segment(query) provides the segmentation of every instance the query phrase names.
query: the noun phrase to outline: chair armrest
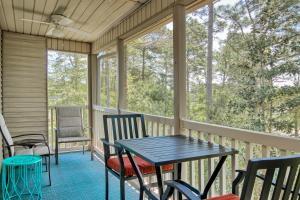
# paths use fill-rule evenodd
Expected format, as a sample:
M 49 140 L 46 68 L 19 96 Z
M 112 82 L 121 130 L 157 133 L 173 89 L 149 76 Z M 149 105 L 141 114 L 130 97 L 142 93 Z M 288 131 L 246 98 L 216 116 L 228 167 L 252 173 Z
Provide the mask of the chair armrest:
M 200 200 L 199 191 L 188 184 L 182 181 L 178 180 L 174 181 L 165 181 L 165 183 L 167 186 L 167 188 L 162 198 L 163 200 L 167 200 L 173 194 L 175 189 L 180 193 L 187 197 L 190 200 Z
M 237 170 L 235 171 L 239 173 L 238 174 L 234 180 L 232 184 L 232 193 L 238 195 L 239 193 L 239 185 L 244 179 L 246 175 L 246 171 L 244 170 Z
M 101 140 L 105 148 L 104 149 L 106 156 L 110 156 L 108 155 L 108 151 L 106 149 L 110 147 L 113 147 L 115 150 L 117 155 L 121 155 L 123 152 L 123 148 L 119 145 L 108 142 L 106 139 L 102 138 L 99 140 Z
M 46 141 L 46 139 L 45 135 L 41 134 L 21 134 L 23 135 L 12 136 L 13 140 L 15 138 L 25 137 L 32 136 L 42 136 L 43 140 Z

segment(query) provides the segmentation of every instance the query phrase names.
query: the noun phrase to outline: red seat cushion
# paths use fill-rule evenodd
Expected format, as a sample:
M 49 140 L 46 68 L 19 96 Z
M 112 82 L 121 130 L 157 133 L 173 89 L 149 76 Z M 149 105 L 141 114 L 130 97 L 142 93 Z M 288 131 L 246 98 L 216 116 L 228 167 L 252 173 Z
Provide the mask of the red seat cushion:
M 151 174 L 155 173 L 155 167 L 150 163 L 136 156 L 135 155 L 134 159 L 140 170 L 142 174 Z M 131 176 L 135 175 L 134 169 L 133 168 L 128 157 L 127 156 L 123 156 L 124 166 L 124 172 L 125 176 Z M 120 165 L 119 161 L 117 157 L 110 157 L 107 164 L 110 168 L 119 173 L 120 171 Z M 162 166 L 162 170 L 165 171 L 169 171 L 173 170 L 173 165 L 171 164 L 167 165 Z
M 240 197 L 236 195 L 232 194 L 228 194 L 226 195 L 225 195 L 214 197 L 213 197 L 206 200 L 240 200 Z

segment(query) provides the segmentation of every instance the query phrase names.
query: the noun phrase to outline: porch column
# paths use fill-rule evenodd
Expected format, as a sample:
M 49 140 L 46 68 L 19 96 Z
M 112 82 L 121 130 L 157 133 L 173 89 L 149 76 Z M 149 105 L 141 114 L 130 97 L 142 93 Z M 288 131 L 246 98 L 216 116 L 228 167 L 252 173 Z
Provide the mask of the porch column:
M 127 100 L 126 96 L 127 92 L 127 76 L 125 58 L 125 51 L 124 42 L 122 39 L 118 39 L 117 42 L 117 50 L 118 68 L 118 102 L 117 106 L 118 110 L 119 113 L 121 109 L 127 109 Z
M 173 37 L 174 71 L 174 124 L 175 122 L 174 130 L 175 134 L 182 134 L 182 128 L 180 124 L 180 120 L 186 117 L 186 42 L 185 19 L 185 7 L 183 4 L 177 3 L 174 8 L 173 19 Z
M 173 38 L 174 72 L 174 134 L 184 134 L 183 130 L 181 126 L 181 119 L 186 118 L 186 40 L 185 21 L 186 23 L 185 16 L 185 6 L 178 2 L 175 5 L 173 13 Z M 182 180 L 187 180 L 187 164 L 186 162 L 182 164 L 182 172 L 181 174 Z
M 89 126 L 93 128 L 90 129 L 90 135 L 92 142 L 90 149 L 91 147 L 91 159 L 93 160 L 94 140 L 94 130 L 93 122 L 94 124 L 93 115 L 93 104 L 96 104 L 97 94 L 97 83 L 96 79 L 97 73 L 97 55 L 95 54 L 89 54 L 88 57 L 88 108 L 89 122 Z

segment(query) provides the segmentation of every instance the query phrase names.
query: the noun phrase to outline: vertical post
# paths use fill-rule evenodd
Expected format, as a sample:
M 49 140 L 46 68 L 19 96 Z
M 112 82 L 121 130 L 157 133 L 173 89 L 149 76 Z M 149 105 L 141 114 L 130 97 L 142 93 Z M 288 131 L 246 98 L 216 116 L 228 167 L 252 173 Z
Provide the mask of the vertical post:
M 184 134 L 181 125 L 181 119 L 186 117 L 186 30 L 185 25 L 186 21 L 185 14 L 185 6 L 177 2 L 174 7 L 173 14 L 173 45 L 174 67 L 174 134 Z M 182 168 L 182 172 L 181 176 L 183 180 L 187 180 L 187 163 L 183 163 Z
M 127 75 L 126 71 L 125 54 L 124 42 L 122 39 L 118 39 L 117 42 L 117 49 L 118 67 L 118 102 L 117 107 L 119 114 L 121 110 L 122 109 L 126 109 L 127 107 L 127 102 L 126 98 L 127 90 Z
M 91 160 L 93 160 L 94 142 L 94 135 L 93 128 L 94 130 L 93 121 L 93 104 L 96 103 L 96 89 L 97 63 L 97 58 L 96 54 L 89 54 L 88 59 L 88 111 L 89 127 L 93 127 L 90 129 L 91 145 Z
M 186 117 L 186 43 L 185 20 L 185 6 L 179 3 L 174 6 L 173 21 L 173 37 L 174 71 L 174 131 L 176 135 L 182 133 L 180 122 L 181 119 Z
M 206 116 L 208 123 L 212 118 L 212 108 L 213 104 L 212 89 L 212 78 L 213 58 L 213 1 L 210 1 L 208 5 L 209 6 L 209 10 L 208 29 L 208 36 L 207 61 L 206 80 L 206 112 L 207 118 Z

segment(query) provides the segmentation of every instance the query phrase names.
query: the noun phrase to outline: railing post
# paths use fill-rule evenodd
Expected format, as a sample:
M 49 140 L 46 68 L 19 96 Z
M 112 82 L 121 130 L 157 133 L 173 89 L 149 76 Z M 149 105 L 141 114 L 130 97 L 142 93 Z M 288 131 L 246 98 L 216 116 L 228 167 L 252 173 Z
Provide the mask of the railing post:
M 95 54 L 89 54 L 88 59 L 88 111 L 89 127 L 91 127 L 93 128 L 88 130 L 90 130 L 90 134 L 91 140 L 92 141 L 90 146 L 91 150 L 91 158 L 93 161 L 94 142 L 94 129 L 93 122 L 94 124 L 93 115 L 93 104 L 96 103 L 96 98 L 97 90 L 96 86 L 97 86 L 96 80 L 97 74 L 97 55 Z
M 126 98 L 127 90 L 127 75 L 126 70 L 125 55 L 125 51 L 124 42 L 122 39 L 118 39 L 117 42 L 117 50 L 118 68 L 117 67 L 118 74 L 118 102 L 117 107 L 119 114 L 121 109 L 126 109 L 127 107 L 127 102 Z
M 185 6 L 177 2 L 174 7 L 173 14 L 173 45 L 174 67 L 174 134 L 184 134 L 181 125 L 181 119 L 186 118 L 186 36 L 185 25 L 186 21 L 185 10 Z M 187 166 L 185 162 L 182 167 L 182 179 L 185 180 L 187 179 Z

